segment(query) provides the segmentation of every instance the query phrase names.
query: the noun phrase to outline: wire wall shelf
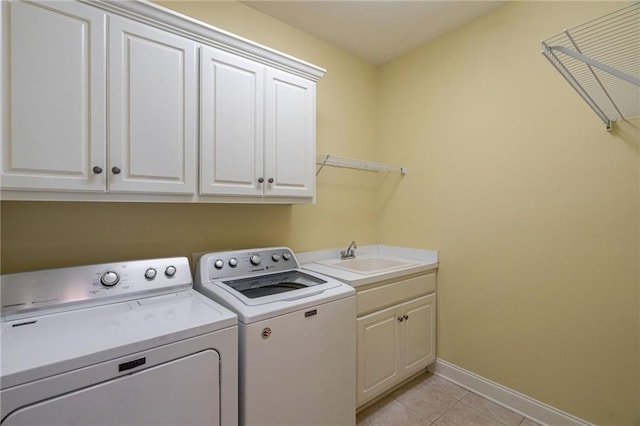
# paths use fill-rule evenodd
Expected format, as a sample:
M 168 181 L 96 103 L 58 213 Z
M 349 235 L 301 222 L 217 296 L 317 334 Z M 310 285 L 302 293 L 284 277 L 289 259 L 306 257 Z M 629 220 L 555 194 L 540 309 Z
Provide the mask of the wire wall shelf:
M 405 176 L 407 171 L 406 166 L 398 166 L 351 158 L 337 156 L 329 154 L 324 154 L 316 156 L 316 164 L 320 166 L 316 173 L 316 177 L 320 172 L 324 166 L 328 166 L 353 169 L 374 172 L 398 172 Z
M 596 113 L 610 130 L 614 121 L 640 115 L 640 1 L 624 8 L 563 32 L 542 42 L 542 53 Z

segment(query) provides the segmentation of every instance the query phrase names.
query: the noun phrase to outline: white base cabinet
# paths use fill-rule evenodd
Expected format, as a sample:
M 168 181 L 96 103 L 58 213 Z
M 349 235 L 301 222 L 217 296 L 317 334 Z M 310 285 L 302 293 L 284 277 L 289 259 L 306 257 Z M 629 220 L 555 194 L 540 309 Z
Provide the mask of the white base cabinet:
M 2 52 L 2 145 L 0 163 L 2 199 L 22 200 L 310 203 L 315 200 L 315 84 L 325 70 L 175 13 L 149 2 L 59 2 L 6 0 L 0 6 Z
M 357 405 L 361 406 L 423 369 L 434 361 L 436 356 L 435 333 L 436 318 L 435 273 L 387 283 L 374 284 L 358 291 L 356 296 L 358 304 L 357 331 Z

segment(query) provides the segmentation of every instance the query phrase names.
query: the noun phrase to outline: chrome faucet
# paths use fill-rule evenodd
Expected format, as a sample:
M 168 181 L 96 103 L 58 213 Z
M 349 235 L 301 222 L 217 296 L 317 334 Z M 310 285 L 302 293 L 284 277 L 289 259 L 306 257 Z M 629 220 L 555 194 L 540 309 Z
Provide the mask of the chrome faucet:
M 340 252 L 341 258 L 342 259 L 349 259 L 354 258 L 356 257 L 355 253 L 355 249 L 357 249 L 357 245 L 355 241 L 352 241 L 346 250 L 347 251 L 343 250 Z

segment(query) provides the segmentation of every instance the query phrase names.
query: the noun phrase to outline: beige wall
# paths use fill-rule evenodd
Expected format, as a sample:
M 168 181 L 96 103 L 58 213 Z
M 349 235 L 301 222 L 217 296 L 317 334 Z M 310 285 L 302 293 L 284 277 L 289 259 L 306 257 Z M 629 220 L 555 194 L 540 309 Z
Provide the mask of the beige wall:
M 354 239 L 361 244 L 377 242 L 441 250 L 438 303 L 438 356 L 589 421 L 604 425 L 633 424 L 640 397 L 640 300 L 639 123 L 620 125 L 615 133 L 605 133 L 602 124 L 539 53 L 539 40 L 619 6 L 612 3 L 511 3 L 378 69 L 329 45 L 235 2 L 177 2 L 161 4 L 328 69 L 318 85 L 318 151 L 409 165 L 405 178 L 326 168 L 318 177 L 318 204 L 311 206 L 203 205 L 124 203 L 51 203 L 1 202 L 2 273 L 122 259 L 180 255 L 209 250 L 285 244 L 299 251 L 341 246 Z
M 376 188 L 369 176 L 337 169 L 325 169 L 317 178 L 317 204 L 308 206 L 188 204 L 12 202 L 3 201 L 1 207 L 1 264 L 3 273 L 108 261 L 159 256 L 190 255 L 195 252 L 275 245 L 287 245 L 298 251 L 345 246 L 353 239 L 362 244 L 376 243 L 376 214 L 373 208 Z M 374 150 L 377 83 L 378 72 L 376 68 L 342 51 L 240 4 L 232 2 L 173 2 L 164 4 L 178 11 L 315 64 L 329 70 L 317 85 L 317 151 L 368 158 Z
M 639 238 L 639 167 L 640 121 L 619 124 L 618 130 L 607 134 L 602 123 L 539 52 L 540 40 L 620 7 L 621 3 L 518 2 L 509 4 L 382 67 L 381 78 L 379 158 L 408 164 L 409 174 L 395 191 L 385 193 L 380 205 L 379 239 L 382 243 L 440 249 L 441 263 L 438 287 L 438 357 L 587 420 L 602 425 L 629 425 L 637 422 L 639 390 Z

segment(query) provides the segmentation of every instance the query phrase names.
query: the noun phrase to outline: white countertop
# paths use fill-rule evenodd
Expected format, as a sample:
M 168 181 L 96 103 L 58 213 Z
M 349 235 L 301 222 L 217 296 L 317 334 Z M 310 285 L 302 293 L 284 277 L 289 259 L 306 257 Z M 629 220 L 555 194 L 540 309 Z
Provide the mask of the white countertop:
M 438 269 L 438 252 L 436 251 L 384 245 L 367 245 L 356 248 L 356 259 L 360 256 L 382 256 L 413 261 L 410 266 L 377 273 L 360 273 L 326 265 L 319 262 L 340 258 L 340 248 L 317 251 L 296 253 L 296 257 L 302 268 L 330 276 L 356 287 L 398 277 Z

